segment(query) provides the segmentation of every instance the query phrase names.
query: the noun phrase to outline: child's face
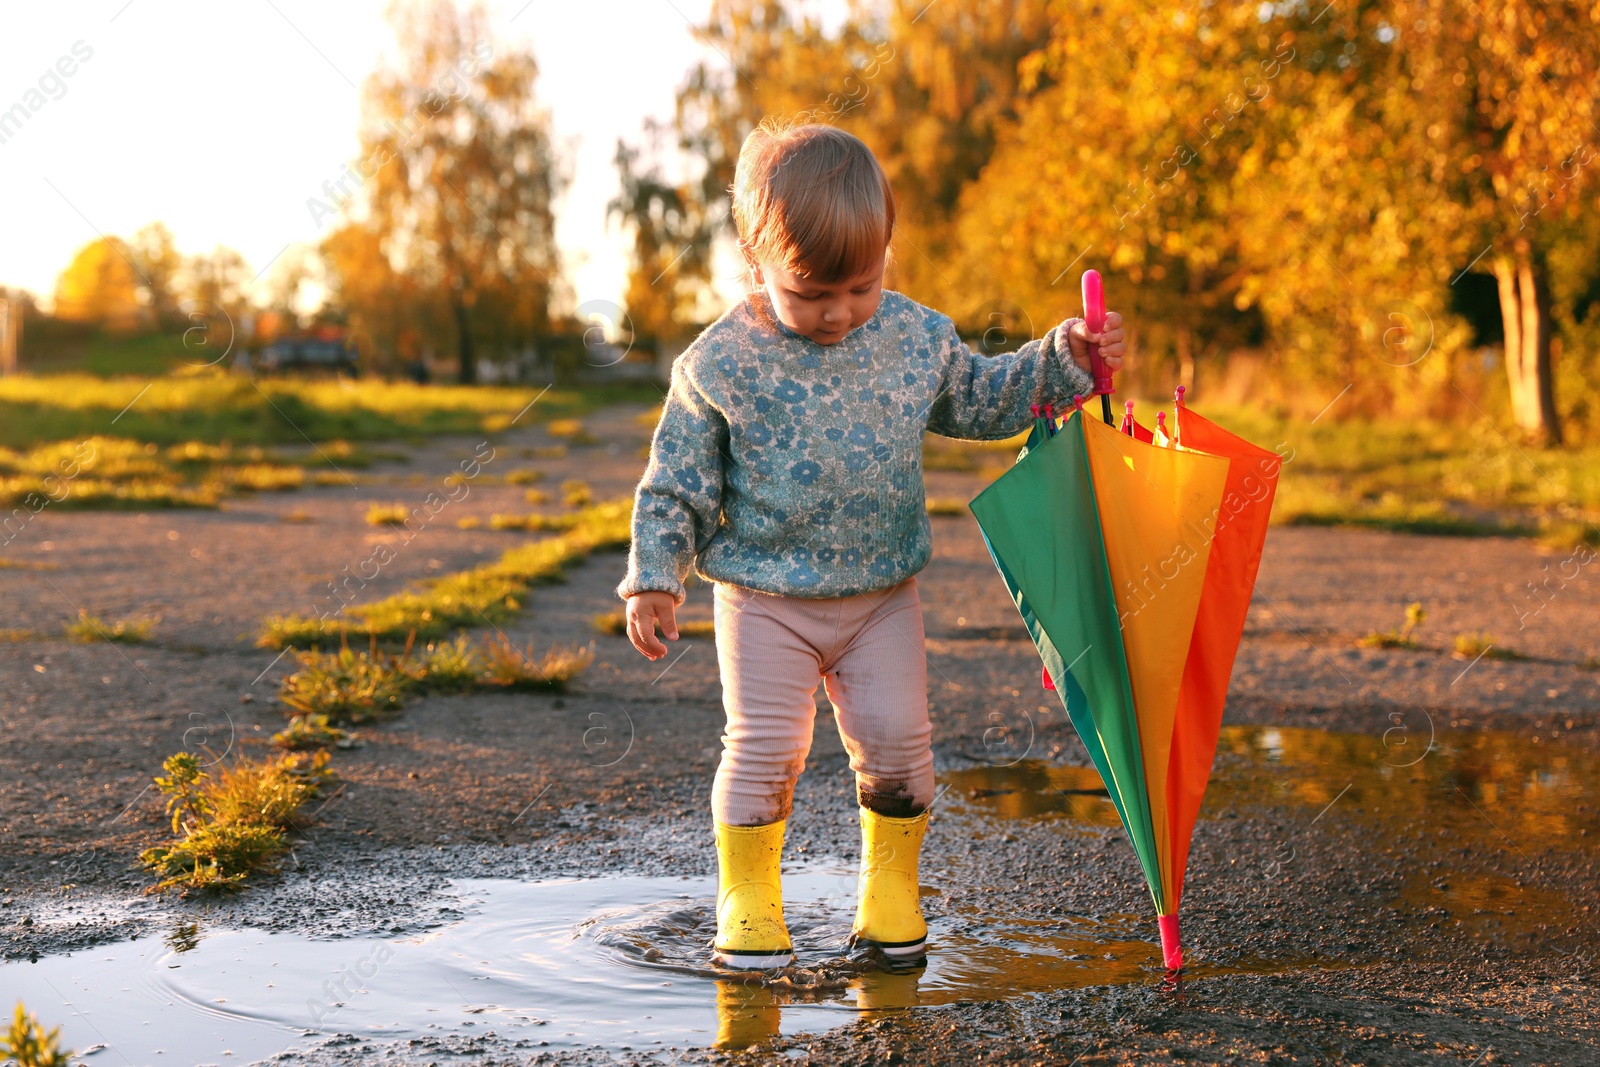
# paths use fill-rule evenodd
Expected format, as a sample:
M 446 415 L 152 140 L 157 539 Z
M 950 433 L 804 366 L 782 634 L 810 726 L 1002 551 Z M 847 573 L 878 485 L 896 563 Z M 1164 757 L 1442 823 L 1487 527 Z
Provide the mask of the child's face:
M 856 277 L 834 284 L 821 284 L 785 270 L 773 264 L 751 263 L 755 281 L 764 287 L 782 324 L 819 344 L 830 345 L 842 340 L 848 333 L 871 319 L 880 304 L 885 263 L 881 256 L 876 264 Z

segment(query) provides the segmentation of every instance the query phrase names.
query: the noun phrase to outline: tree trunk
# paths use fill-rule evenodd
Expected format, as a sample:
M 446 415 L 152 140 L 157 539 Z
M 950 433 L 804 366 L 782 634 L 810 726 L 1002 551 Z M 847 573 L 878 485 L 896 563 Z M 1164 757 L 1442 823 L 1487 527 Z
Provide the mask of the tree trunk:
M 1560 445 L 1562 436 L 1554 395 L 1548 286 L 1542 266 L 1527 243 L 1520 240 L 1511 256 L 1497 256 L 1493 265 L 1499 293 L 1505 339 L 1505 359 L 1513 416 L 1519 428 L 1540 437 L 1546 445 Z
M 458 378 L 459 384 L 468 385 L 477 384 L 477 372 L 472 340 L 469 309 L 459 293 L 453 300 L 453 308 L 458 334 L 458 355 L 459 361 Z

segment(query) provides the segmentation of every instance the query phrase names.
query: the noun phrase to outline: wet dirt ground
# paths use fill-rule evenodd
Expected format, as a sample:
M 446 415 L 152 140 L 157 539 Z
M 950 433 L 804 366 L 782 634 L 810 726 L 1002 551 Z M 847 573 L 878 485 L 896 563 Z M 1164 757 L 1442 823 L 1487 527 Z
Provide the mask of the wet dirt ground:
M 851 915 L 857 836 L 851 778 L 831 723 L 820 722 L 785 850 L 803 969 L 778 986 L 735 984 L 704 973 L 713 858 L 707 804 L 721 718 L 712 640 L 690 637 L 654 665 L 589 622 L 612 608 L 623 557 L 599 554 L 535 595 L 507 634 L 519 644 L 594 643 L 596 662 L 567 695 L 467 695 L 419 699 L 333 759 L 341 784 L 296 842 L 283 874 L 230 899 L 147 898 L 132 858 L 162 835 L 161 805 L 147 785 L 166 755 L 185 747 L 260 754 L 284 718 L 272 695 L 291 662 L 252 645 L 264 615 L 314 610 L 328 581 L 386 539 L 396 555 L 361 598 L 493 559 L 527 534 L 456 528 L 457 518 L 527 511 L 523 486 L 481 483 L 413 538 L 363 522 L 369 502 L 420 503 L 480 442 L 458 437 L 411 449 L 412 460 L 350 472 L 351 484 L 233 499 L 222 512 L 43 513 L 1 551 L 6 626 L 54 633 L 82 607 L 107 619 L 159 615 L 149 644 L 0 643 L 0 1002 L 22 998 L 91 1063 L 596 1063 L 733 1061 L 799 1063 L 1600 1063 L 1600 1013 L 1592 948 L 1600 934 L 1600 675 L 1583 664 L 1600 653 L 1594 578 L 1524 540 L 1427 538 L 1327 529 L 1274 528 L 1234 679 L 1218 766 L 1196 834 L 1183 910 L 1190 969 L 1174 984 L 1157 967 L 1153 916 L 1130 848 L 1055 698 L 1038 688 L 1038 663 L 969 517 L 934 517 L 935 559 L 922 576 L 940 792 L 922 866 L 934 955 L 919 974 L 869 974 L 836 957 Z M 538 426 L 500 436 L 488 471 L 543 470 L 542 489 L 582 477 L 602 500 L 631 490 L 649 430 L 620 406 L 585 421 L 598 443 L 553 459 Z M 1398 626 L 1410 601 L 1428 608 L 1419 650 L 1358 649 L 1360 634 Z M 1452 635 L 1485 630 L 1529 660 L 1452 659 Z M 978 474 L 930 471 L 930 496 L 970 498 L 984 482 Z M 695 587 L 686 617 L 710 619 L 710 589 Z

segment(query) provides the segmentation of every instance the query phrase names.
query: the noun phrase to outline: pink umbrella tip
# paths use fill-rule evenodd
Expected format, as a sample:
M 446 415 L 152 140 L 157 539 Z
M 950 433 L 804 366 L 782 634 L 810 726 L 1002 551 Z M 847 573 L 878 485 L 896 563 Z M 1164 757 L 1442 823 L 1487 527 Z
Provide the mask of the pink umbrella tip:
M 1176 914 L 1158 916 L 1158 925 L 1166 969 L 1170 971 L 1180 970 L 1184 964 L 1180 940 L 1178 918 Z
M 1180 405 L 1183 404 L 1187 386 L 1179 385 L 1175 391 L 1175 397 L 1176 403 Z

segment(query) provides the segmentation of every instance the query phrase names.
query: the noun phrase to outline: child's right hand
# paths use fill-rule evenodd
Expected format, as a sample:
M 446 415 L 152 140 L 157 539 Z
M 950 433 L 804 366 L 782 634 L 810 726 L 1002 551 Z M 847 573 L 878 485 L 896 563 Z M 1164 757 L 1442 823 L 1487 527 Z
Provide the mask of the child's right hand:
M 670 593 L 656 591 L 647 591 L 630 596 L 626 603 L 627 633 L 634 647 L 650 660 L 657 660 L 666 654 L 668 648 L 656 637 L 655 628 L 658 622 L 666 639 L 676 641 L 679 635 L 675 619 L 676 600 Z

